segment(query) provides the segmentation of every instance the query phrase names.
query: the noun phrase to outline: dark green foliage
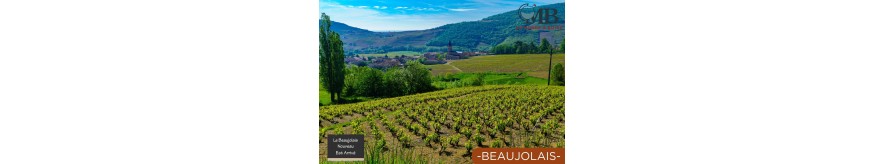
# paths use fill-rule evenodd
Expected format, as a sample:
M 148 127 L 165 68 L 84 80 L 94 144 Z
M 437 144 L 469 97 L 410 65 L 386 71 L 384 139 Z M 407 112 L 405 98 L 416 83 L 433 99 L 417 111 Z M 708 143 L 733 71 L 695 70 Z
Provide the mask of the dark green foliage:
M 475 145 L 471 142 L 465 142 L 464 145 L 465 149 L 466 149 L 468 150 L 464 153 L 467 154 L 471 154 L 473 149 Z
M 384 96 L 388 97 L 392 97 L 405 95 L 424 92 L 435 90 L 431 83 L 431 73 L 425 66 L 416 61 L 409 61 L 405 68 L 389 68 L 384 74 Z
M 446 55 L 444 53 L 440 53 L 436 55 L 437 59 L 438 60 L 442 61 L 445 60 Z
M 407 82 L 408 82 L 406 73 L 403 69 L 394 67 L 386 70 L 383 77 L 383 94 L 388 97 L 392 97 L 404 95 L 409 92 Z
M 531 43 L 527 46 L 526 50 L 527 48 L 527 53 L 539 53 L 540 48 L 536 46 L 534 42 L 529 42 Z
M 559 63 L 555 65 L 552 71 L 552 83 L 553 85 L 557 85 L 564 86 L 565 84 L 565 78 L 564 65 L 561 63 Z
M 363 67 L 368 66 L 368 62 L 364 61 L 360 61 L 362 62 L 357 62 L 357 66 Z
M 331 21 L 328 15 L 324 13 L 321 15 L 319 42 L 320 40 L 320 49 L 319 53 L 320 57 L 320 77 L 321 83 L 326 90 L 330 92 L 332 98 L 332 102 L 336 102 L 340 101 L 341 92 L 344 85 L 344 77 L 345 73 L 344 68 L 345 67 L 344 58 L 343 44 L 338 33 L 330 30 Z
M 523 73 L 457 73 L 455 74 L 449 74 L 436 76 L 432 78 L 434 87 L 440 89 L 445 89 L 483 85 L 547 85 L 547 79 L 529 76 L 527 76 Z
M 431 83 L 432 83 L 431 77 L 431 73 L 428 68 L 419 62 L 415 61 L 409 61 L 406 66 L 405 69 L 407 73 L 408 77 L 408 82 L 410 89 L 412 92 L 407 94 L 426 92 L 435 90 Z
M 484 84 L 485 74 L 479 74 L 481 75 L 474 77 L 475 78 L 471 79 L 470 84 L 472 86 L 482 86 Z
M 510 45 L 506 44 L 500 44 L 492 48 L 491 52 L 497 54 L 512 54 L 516 52 L 514 47 Z
M 546 38 L 544 39 L 542 39 L 540 47 L 540 52 L 538 53 L 550 53 L 550 52 L 552 49 L 553 48 L 547 40 Z
M 497 54 L 528 54 L 545 53 L 543 54 L 549 53 L 548 50 L 552 48 L 552 45 L 546 39 L 542 39 L 541 44 L 537 46 L 532 42 L 527 44 L 521 41 L 516 41 L 512 44 L 500 44 L 492 48 L 490 52 Z
M 478 144 L 476 145 L 482 145 L 482 142 L 486 141 L 485 140 L 485 138 L 477 131 L 476 131 L 473 133 L 478 135 L 472 135 L 472 140 Z
M 437 90 L 433 86 L 430 71 L 418 61 L 409 61 L 404 68 L 395 67 L 382 71 L 376 68 L 352 66 L 347 68 L 347 76 L 346 76 L 344 93 L 349 96 L 382 97 L 393 97 Z
M 561 53 L 565 53 L 565 40 L 563 38 L 562 44 L 561 42 L 559 50 Z
M 357 96 L 378 97 L 382 96 L 383 72 L 377 69 L 366 67 L 351 66 L 347 68 L 347 74 L 345 78 L 345 83 L 344 94 L 350 96 Z
M 444 30 L 435 37 L 427 42 L 427 46 L 446 46 L 450 40 L 454 46 L 465 47 L 475 49 L 482 49 L 480 45 L 495 45 L 501 43 L 510 36 L 538 36 L 539 30 L 517 30 L 515 26 L 525 26 L 522 20 L 516 16 L 518 11 L 516 10 L 517 6 L 514 6 L 514 10 L 491 16 L 478 21 L 471 21 L 445 25 L 434 29 L 439 29 Z M 558 14 L 561 22 L 565 21 L 565 3 L 556 3 L 558 4 L 543 5 L 537 7 L 548 8 L 553 8 L 564 14 Z M 559 25 L 563 24 L 531 24 L 540 26 Z

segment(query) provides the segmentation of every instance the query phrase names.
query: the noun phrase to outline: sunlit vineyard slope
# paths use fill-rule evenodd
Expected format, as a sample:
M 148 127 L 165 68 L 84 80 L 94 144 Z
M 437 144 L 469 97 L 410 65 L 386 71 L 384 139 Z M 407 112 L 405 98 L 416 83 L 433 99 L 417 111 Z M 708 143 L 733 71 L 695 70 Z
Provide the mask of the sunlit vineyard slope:
M 366 134 L 367 156 L 407 152 L 408 157 L 421 158 L 424 162 L 437 163 L 470 163 L 469 150 L 480 147 L 564 147 L 564 100 L 564 86 L 504 85 L 460 88 L 351 104 L 320 107 L 320 131 L 319 135 L 320 159 L 325 159 L 326 147 L 324 136 L 331 134 Z M 404 163 L 417 163 L 407 161 Z

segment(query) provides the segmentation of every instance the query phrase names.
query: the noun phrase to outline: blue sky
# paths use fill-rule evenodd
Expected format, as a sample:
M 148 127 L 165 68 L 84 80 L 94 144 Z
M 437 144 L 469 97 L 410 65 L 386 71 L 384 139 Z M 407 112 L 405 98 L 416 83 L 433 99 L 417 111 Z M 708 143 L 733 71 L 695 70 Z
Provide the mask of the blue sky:
M 374 31 L 391 31 L 420 30 L 432 28 L 451 23 L 479 20 L 486 17 L 508 11 L 517 9 L 521 4 L 526 3 L 542 5 L 565 2 L 562 0 L 521 0 L 517 1 L 513 0 L 320 0 L 320 12 L 324 12 L 331 17 L 332 20 L 350 25 L 356 27 Z

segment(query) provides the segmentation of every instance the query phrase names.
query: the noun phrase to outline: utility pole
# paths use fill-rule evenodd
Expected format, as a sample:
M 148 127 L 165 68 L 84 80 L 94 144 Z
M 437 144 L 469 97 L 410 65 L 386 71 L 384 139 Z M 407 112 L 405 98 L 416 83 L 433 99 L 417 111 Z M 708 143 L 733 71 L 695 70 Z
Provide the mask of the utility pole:
M 552 56 L 553 54 L 552 49 L 552 45 L 548 47 L 544 47 L 547 49 L 550 56 L 549 58 L 548 71 L 548 81 L 547 85 L 549 86 L 551 81 L 552 67 Z

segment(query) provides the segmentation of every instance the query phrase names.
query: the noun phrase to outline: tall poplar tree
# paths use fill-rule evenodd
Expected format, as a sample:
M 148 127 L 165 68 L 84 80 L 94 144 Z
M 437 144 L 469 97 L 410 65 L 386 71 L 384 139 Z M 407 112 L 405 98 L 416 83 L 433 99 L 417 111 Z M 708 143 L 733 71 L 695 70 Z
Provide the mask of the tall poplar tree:
M 320 34 L 319 38 L 320 44 L 320 49 L 319 53 L 320 57 L 320 80 L 324 88 L 331 93 L 331 98 L 333 102 L 340 102 L 341 91 L 342 91 L 344 84 L 345 67 L 344 58 L 343 44 L 338 33 L 330 30 L 331 21 L 328 15 L 321 13 L 320 30 Z

